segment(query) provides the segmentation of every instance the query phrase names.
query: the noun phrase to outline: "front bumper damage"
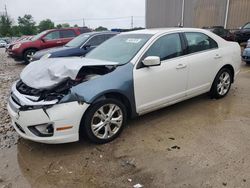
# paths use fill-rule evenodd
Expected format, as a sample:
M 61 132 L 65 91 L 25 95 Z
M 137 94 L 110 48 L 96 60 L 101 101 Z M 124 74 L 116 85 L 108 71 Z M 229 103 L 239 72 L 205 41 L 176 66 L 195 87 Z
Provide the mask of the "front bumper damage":
M 78 101 L 74 101 L 66 103 L 58 104 L 58 100 L 48 101 L 42 101 L 36 102 L 34 96 L 30 96 L 21 94 L 16 88 L 16 84 L 14 84 L 12 88 L 12 92 L 8 102 L 7 108 L 12 120 L 12 124 L 20 136 L 26 139 L 38 142 L 45 143 L 53 144 L 62 143 L 74 142 L 79 140 L 79 128 L 81 121 L 83 115 L 88 108 L 89 104 L 85 103 L 79 103 Z M 32 106 L 34 109 L 25 109 L 24 106 Z M 46 134 L 43 133 L 46 132 Z

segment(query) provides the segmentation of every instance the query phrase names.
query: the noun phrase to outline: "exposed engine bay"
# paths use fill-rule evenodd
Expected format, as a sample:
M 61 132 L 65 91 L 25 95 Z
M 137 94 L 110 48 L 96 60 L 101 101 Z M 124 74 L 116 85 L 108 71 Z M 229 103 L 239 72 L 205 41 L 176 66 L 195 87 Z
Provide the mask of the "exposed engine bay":
M 71 88 L 81 83 L 86 82 L 90 80 L 95 79 L 101 76 L 109 73 L 115 70 L 116 66 L 109 65 L 107 66 L 101 65 L 103 66 L 94 66 L 82 67 L 78 73 L 75 79 L 73 81 L 70 77 L 65 79 L 61 82 L 57 84 L 53 87 L 46 89 L 38 89 L 31 87 L 24 83 L 21 79 L 17 82 L 16 87 L 17 91 L 24 95 L 31 96 L 35 98 L 34 102 L 42 101 L 46 101 L 59 100 L 69 93 Z

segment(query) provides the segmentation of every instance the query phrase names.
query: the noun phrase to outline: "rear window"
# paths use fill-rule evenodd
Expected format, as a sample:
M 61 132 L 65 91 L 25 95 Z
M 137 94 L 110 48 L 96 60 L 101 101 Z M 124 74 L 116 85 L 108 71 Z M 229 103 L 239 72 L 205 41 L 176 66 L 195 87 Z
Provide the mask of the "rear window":
M 60 31 L 61 33 L 61 37 L 64 38 L 72 38 L 76 36 L 76 33 L 72 30 L 64 30 Z
M 189 53 L 193 53 L 207 50 L 211 49 L 218 48 L 218 45 L 213 39 L 206 35 L 202 33 L 196 32 L 189 32 L 185 33 L 185 34 L 188 44 L 188 49 Z

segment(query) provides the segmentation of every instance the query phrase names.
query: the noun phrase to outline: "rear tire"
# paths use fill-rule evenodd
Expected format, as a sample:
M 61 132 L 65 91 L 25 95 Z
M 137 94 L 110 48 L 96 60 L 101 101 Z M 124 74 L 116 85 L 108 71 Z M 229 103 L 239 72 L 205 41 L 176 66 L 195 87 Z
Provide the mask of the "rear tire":
M 102 144 L 110 142 L 119 136 L 119 135 L 122 131 L 127 119 L 127 112 L 125 106 L 119 100 L 113 99 L 105 99 L 103 100 L 92 104 L 86 112 L 83 118 L 81 128 L 84 133 L 91 142 L 99 144 Z
M 38 51 L 35 49 L 30 49 L 25 51 L 23 56 L 24 60 L 24 62 L 28 64 L 29 63 L 31 62 L 32 58 L 32 56 Z
M 231 70 L 230 70 L 227 68 L 222 68 L 218 73 L 216 76 L 212 86 L 210 92 L 211 97 L 214 98 L 219 99 L 225 97 L 228 93 L 231 87 L 232 82 L 233 78 Z

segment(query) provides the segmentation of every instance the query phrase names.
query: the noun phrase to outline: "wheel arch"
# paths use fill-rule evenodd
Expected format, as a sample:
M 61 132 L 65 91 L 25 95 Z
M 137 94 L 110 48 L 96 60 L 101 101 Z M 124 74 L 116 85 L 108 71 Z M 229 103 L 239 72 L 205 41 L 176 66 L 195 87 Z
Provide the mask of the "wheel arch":
M 119 100 L 121 102 L 125 105 L 127 112 L 127 114 L 129 118 L 133 117 L 133 108 L 130 101 L 127 96 L 121 93 L 122 92 L 115 91 L 111 91 L 109 92 L 104 93 L 100 95 L 99 95 L 92 99 L 93 102 L 91 103 L 95 103 L 101 100 L 110 98 Z
M 105 99 L 114 99 L 118 100 L 124 104 L 127 111 L 127 117 L 130 118 L 135 116 L 137 116 L 133 114 L 133 108 L 129 100 L 125 95 L 121 93 L 116 91 L 111 91 L 113 92 L 102 93 L 104 94 L 99 95 L 92 99 L 89 106 L 86 111 L 91 110 L 90 109 L 91 104 L 93 104 L 101 101 Z M 79 133 L 80 137 L 84 136 L 84 137 L 86 136 L 86 132 L 84 130 L 84 119 L 86 116 L 86 112 L 82 115 L 82 116 L 79 127 Z
M 30 47 L 25 49 L 24 49 L 22 53 L 22 56 L 24 56 L 25 52 L 29 50 L 34 50 L 39 51 L 39 49 L 35 47 Z
M 228 64 L 225 65 L 220 69 L 217 74 L 221 71 L 220 70 L 223 70 L 221 69 L 226 68 L 230 70 L 232 74 L 232 83 L 234 83 L 235 71 L 232 65 Z

